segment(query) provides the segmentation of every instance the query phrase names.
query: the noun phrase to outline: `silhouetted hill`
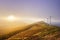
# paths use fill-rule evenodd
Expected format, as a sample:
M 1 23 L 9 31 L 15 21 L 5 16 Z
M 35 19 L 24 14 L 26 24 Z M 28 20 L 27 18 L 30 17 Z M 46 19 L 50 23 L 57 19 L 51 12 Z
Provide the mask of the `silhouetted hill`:
M 51 25 L 48 24 L 42 21 L 41 22 L 37 22 L 30 25 L 26 26 L 27 28 L 23 30 L 25 31 L 20 32 L 13 36 L 5 40 L 60 40 L 60 27 L 55 26 Z

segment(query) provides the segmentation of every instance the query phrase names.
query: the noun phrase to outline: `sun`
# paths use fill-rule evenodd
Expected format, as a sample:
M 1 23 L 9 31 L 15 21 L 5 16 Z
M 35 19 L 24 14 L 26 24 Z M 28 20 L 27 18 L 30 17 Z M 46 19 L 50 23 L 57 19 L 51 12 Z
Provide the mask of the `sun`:
M 12 15 L 8 16 L 8 18 L 9 21 L 14 21 L 15 19 L 16 18 Z

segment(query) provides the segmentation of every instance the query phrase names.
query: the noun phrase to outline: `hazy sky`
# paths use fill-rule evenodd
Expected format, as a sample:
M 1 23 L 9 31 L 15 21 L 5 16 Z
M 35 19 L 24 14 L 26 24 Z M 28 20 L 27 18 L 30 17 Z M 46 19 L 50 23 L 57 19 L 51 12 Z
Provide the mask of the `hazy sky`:
M 39 17 L 37 18 L 44 17 L 44 18 L 47 17 L 52 16 L 54 19 L 59 20 L 60 20 L 60 0 L 0 0 L 0 16 L 4 16 L 13 15 L 21 17 L 19 16 L 27 17 L 25 16 L 30 17 Z

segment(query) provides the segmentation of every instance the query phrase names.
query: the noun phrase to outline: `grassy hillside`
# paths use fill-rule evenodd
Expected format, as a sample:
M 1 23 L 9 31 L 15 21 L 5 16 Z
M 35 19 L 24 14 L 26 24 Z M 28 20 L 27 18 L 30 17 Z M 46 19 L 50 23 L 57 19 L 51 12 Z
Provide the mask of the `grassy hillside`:
M 18 33 L 18 34 L 15 35 L 5 40 L 60 40 L 60 27 L 55 26 L 47 24 L 47 23 L 40 21 L 42 22 L 38 22 L 27 26 L 25 27 L 30 27 L 28 29 Z

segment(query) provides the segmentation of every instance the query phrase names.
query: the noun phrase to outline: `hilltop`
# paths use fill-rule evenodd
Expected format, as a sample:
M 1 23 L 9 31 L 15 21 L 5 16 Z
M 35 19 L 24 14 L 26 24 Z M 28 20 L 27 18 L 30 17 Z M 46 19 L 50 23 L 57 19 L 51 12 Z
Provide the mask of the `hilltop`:
M 60 27 L 54 26 L 55 25 L 50 25 L 42 21 L 41 22 L 37 22 L 27 26 L 25 27 L 29 27 L 24 30 L 25 31 L 20 32 L 15 35 L 14 35 L 7 39 L 5 40 L 60 40 Z

